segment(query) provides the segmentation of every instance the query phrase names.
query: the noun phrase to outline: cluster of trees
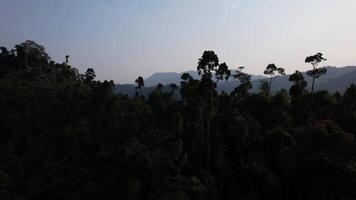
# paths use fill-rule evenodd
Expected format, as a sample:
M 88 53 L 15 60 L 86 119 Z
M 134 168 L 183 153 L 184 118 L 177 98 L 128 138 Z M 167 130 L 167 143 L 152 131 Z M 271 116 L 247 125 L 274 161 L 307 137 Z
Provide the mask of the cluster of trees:
M 344 94 L 309 90 L 302 74 L 297 71 L 288 79 L 294 83 L 289 91 L 281 90 L 272 94 L 270 90 L 275 74 L 284 74 L 284 70 L 272 64 L 267 66 L 265 73 L 271 78 L 262 83 L 259 93 L 251 93 L 250 75 L 244 73 L 242 67 L 232 74 L 227 65 L 219 62 L 218 56 L 212 51 L 206 51 L 199 60 L 197 69 L 201 76 L 200 80 L 193 79 L 189 74 L 182 74 L 181 87 L 171 84 L 171 91 L 165 92 L 160 84 L 147 98 L 139 93 L 144 84 L 142 77 L 137 78 L 137 93 L 133 98 L 113 92 L 113 81 L 96 81 L 94 69 L 89 68 L 83 75 L 66 63 L 56 63 L 51 61 L 44 48 L 32 41 L 27 41 L 10 50 L 1 47 L 0 64 L 0 199 L 102 199 L 166 199 L 179 200 L 292 199 L 356 199 L 356 142 L 354 138 L 356 127 L 356 85 L 351 85 Z M 231 75 L 241 82 L 231 94 L 216 92 L 217 82 L 227 80 Z M 326 71 L 316 66 L 324 59 L 320 53 L 305 59 L 314 67 L 309 73 L 315 80 Z M 182 97 L 178 101 L 173 95 L 179 89 Z

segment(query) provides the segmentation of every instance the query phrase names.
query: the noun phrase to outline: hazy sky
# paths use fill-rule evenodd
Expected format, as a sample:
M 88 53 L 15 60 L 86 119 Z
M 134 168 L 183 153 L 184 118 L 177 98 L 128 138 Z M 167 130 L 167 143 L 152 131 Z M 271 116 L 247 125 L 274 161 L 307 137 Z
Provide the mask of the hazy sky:
M 45 47 L 54 61 L 63 62 L 66 54 L 70 54 L 70 63 L 82 72 L 89 67 L 94 67 L 98 80 L 111 79 L 118 83 L 132 82 L 139 75 L 146 77 L 155 72 L 179 72 L 196 69 L 197 60 L 205 50 L 215 50 L 221 61 L 226 62 L 231 67 L 246 66 L 246 72 L 257 74 L 261 74 L 266 65 L 273 62 L 291 72 L 296 69 L 303 70 L 307 69 L 304 60 L 306 56 L 319 52 L 323 53 L 328 60 L 324 65 L 356 65 L 356 0 L 165 0 L 64 0 L 0 0 L 0 45 L 10 48 L 28 39 L 33 40 Z

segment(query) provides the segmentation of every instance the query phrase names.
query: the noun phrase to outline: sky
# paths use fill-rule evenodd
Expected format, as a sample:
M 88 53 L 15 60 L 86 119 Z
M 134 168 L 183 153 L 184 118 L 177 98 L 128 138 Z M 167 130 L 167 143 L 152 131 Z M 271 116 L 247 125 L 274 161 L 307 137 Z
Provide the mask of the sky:
M 69 63 L 83 72 L 89 67 L 93 67 L 99 80 L 113 80 L 117 83 L 131 83 L 140 75 L 146 78 L 156 72 L 181 72 L 196 69 L 197 61 L 205 50 L 214 50 L 219 57 L 220 62 L 226 62 L 231 69 L 245 65 L 245 71 L 252 74 L 262 74 L 265 67 L 270 63 L 274 63 L 279 67 L 284 67 L 289 74 L 297 70 L 304 71 L 310 67 L 304 63 L 305 57 L 321 51 L 328 60 L 323 65 L 341 66 L 356 65 L 356 0 L 191 0 L 60 0 L 0 0 L 0 45 L 9 48 L 26 40 L 32 40 L 44 46 L 53 60 L 62 63 L 66 54 L 70 54 Z

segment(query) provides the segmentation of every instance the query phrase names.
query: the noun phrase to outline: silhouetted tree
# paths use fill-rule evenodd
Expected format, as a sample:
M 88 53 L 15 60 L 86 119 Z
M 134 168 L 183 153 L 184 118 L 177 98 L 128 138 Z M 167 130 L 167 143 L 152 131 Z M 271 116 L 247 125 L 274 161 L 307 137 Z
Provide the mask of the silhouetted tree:
M 290 82 L 291 80 L 294 84 L 291 86 L 290 91 L 290 95 L 293 96 L 299 96 L 303 94 L 307 85 L 307 83 L 304 78 L 303 74 L 297 70 L 292 74 L 290 75 L 289 80 Z
M 312 65 L 313 69 L 308 71 L 307 74 L 308 76 L 312 77 L 311 96 L 312 96 L 311 105 L 311 110 L 313 110 L 314 104 L 314 87 L 315 79 L 320 77 L 321 75 L 326 74 L 327 70 L 326 68 L 318 68 L 319 63 L 323 62 L 321 61 L 325 61 L 328 60 L 324 58 L 322 53 L 318 53 L 312 56 L 308 56 L 305 60 L 305 63 L 309 63 Z
M 276 76 L 275 76 L 277 72 L 280 75 L 285 75 L 285 69 L 283 68 L 276 68 L 278 67 L 274 64 L 269 64 L 264 71 L 264 74 L 270 77 L 269 80 L 269 87 L 271 91 L 272 87 L 272 82 L 275 80 Z
M 252 85 L 250 79 L 251 81 L 251 76 L 243 72 L 244 67 L 239 67 L 235 74 L 233 74 L 233 77 L 238 80 L 239 80 L 240 84 L 237 86 L 231 94 L 232 96 L 236 96 L 240 98 L 244 98 L 248 96 L 250 88 L 251 89 L 252 89 Z
M 231 72 L 226 64 L 227 63 L 222 63 L 221 65 L 220 63 L 217 69 L 215 74 L 216 82 L 216 83 L 221 80 L 226 80 L 226 81 L 230 78 L 231 74 Z
M 205 160 L 206 169 L 209 173 L 210 169 L 210 158 L 211 154 L 210 143 L 210 125 L 212 116 L 211 115 L 213 104 L 213 91 L 216 86 L 212 79 L 212 73 L 217 71 L 218 70 L 219 62 L 218 56 L 212 51 L 205 51 L 200 59 L 199 59 L 197 68 L 198 74 L 202 76 L 201 81 L 202 89 L 205 91 L 206 95 L 207 104 L 205 118 L 205 142 L 206 148 L 205 146 L 206 151 Z M 217 75 L 220 76 L 222 75 Z
M 95 72 L 93 68 L 88 68 L 86 72 L 85 71 L 85 76 L 84 78 L 85 82 L 89 83 L 90 82 L 94 80 L 96 76 Z
M 307 84 L 307 81 L 305 81 L 303 74 L 297 70 L 294 73 L 289 76 L 289 81 L 293 82 L 293 84 L 290 88 L 289 93 L 291 97 L 291 113 L 294 118 L 294 122 L 297 124 L 301 123 L 306 117 L 308 113 L 308 106 L 305 101 L 305 97 Z
M 136 88 L 141 89 L 144 85 L 144 80 L 140 75 L 135 81 L 136 85 L 137 84 Z
M 139 76 L 135 81 L 136 85 L 136 90 L 140 91 L 141 95 L 142 93 L 141 91 L 142 87 L 144 87 L 144 81 L 143 77 Z M 137 97 L 137 93 L 136 91 L 136 95 Z

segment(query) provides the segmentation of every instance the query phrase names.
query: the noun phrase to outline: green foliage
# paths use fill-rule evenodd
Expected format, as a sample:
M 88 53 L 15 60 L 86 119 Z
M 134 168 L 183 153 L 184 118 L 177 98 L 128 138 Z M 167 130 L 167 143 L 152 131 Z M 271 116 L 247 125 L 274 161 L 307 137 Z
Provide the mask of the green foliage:
M 27 41 L 10 50 L 1 47 L 0 64 L 0 199 L 120 199 L 143 200 L 164 199 L 181 200 L 290 199 L 294 200 L 309 199 L 356 199 L 356 142 L 354 138 L 356 127 L 356 85 L 351 85 L 344 94 L 322 91 L 314 93 L 314 99 L 317 104 L 312 115 L 309 109 L 311 94 L 305 89 L 307 85 L 302 74 L 297 71 L 289 77 L 293 84 L 289 92 L 283 89 L 271 95 L 269 83 L 262 83 L 260 92 L 255 94 L 250 93 L 251 86 L 250 77 L 239 68 L 232 76 L 241 81 L 232 94 L 218 93 L 215 88 L 216 82 L 228 79 L 231 73 L 225 63 L 220 64 L 217 55 L 211 51 L 204 52 L 198 64 L 198 70 L 202 76 L 202 80 L 196 80 L 188 74 L 183 74 L 179 91 L 177 85 L 172 84 L 166 92 L 161 84 L 146 97 L 136 95 L 133 99 L 113 92 L 113 81 L 95 81 L 95 71 L 90 67 L 83 75 L 67 63 L 58 64 L 51 60 L 43 47 L 32 41 Z M 318 54 L 306 61 L 316 65 L 324 59 Z M 138 91 L 144 86 L 144 80 L 140 76 L 136 81 Z M 175 99 L 174 91 L 181 92 L 181 99 Z M 270 66 L 272 76 L 276 68 Z

